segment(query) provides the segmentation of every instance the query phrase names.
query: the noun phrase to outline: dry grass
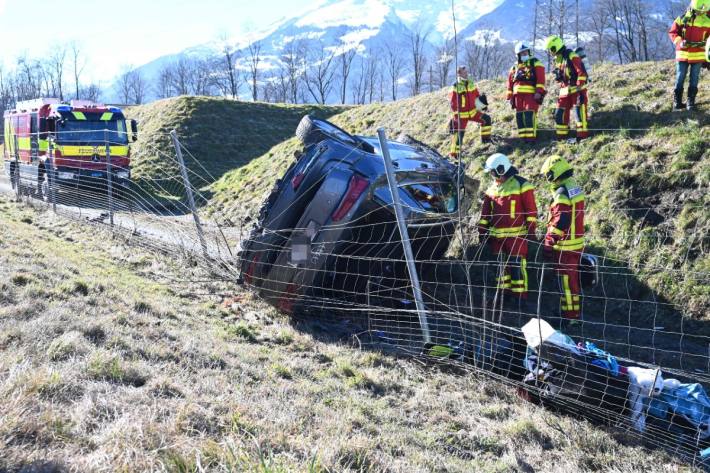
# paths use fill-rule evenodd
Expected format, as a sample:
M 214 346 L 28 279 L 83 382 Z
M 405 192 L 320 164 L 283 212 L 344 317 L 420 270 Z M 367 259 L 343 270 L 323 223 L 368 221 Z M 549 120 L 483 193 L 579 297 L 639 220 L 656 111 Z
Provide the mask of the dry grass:
M 615 436 L 589 424 L 558 416 L 519 400 L 509 388 L 490 380 L 424 367 L 418 364 L 319 340 L 248 295 L 217 284 L 195 285 L 184 282 L 196 276 L 179 262 L 153 255 L 95 230 L 0 199 L 0 471 L 208 471 L 307 471 L 470 472 L 683 471 L 682 467 L 662 453 L 648 451 L 637 445 L 621 445 Z

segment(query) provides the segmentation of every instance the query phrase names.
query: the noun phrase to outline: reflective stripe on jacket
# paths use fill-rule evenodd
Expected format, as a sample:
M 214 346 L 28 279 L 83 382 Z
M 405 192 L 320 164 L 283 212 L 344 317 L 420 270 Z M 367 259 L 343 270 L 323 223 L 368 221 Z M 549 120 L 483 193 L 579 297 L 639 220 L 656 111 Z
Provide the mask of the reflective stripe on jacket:
M 574 52 L 565 48 L 556 55 L 555 61 L 555 65 L 557 72 L 558 81 L 561 85 L 560 92 L 560 97 L 565 97 L 585 89 L 587 82 L 587 75 L 585 67 L 581 58 Z
M 487 229 L 491 236 L 501 238 L 523 236 L 529 233 L 534 233 L 537 223 L 537 210 L 534 193 L 534 186 L 524 178 L 518 175 L 513 167 L 513 174 L 501 184 L 494 182 L 485 192 L 479 226 Z
M 476 99 L 481 95 L 472 80 L 465 79 L 467 80 L 459 80 L 452 88 L 449 95 L 451 110 L 461 118 L 471 118 L 478 112 L 475 105 Z
M 510 69 L 507 82 L 507 99 L 510 100 L 514 95 L 523 94 L 533 94 L 537 92 L 544 94 L 546 89 L 545 78 L 545 68 L 542 62 L 535 58 L 532 58 L 524 63 L 519 62 Z
M 692 10 L 688 10 L 684 15 L 675 19 L 669 31 L 669 36 L 676 48 L 676 59 L 678 62 L 701 63 L 707 60 L 705 51 L 706 43 L 710 34 L 710 14 L 693 13 Z M 682 42 L 685 41 L 685 45 L 681 47 Z
M 552 247 L 556 250 L 581 251 L 584 247 L 584 228 L 585 196 L 583 191 L 573 178 L 567 178 L 555 192 L 553 201 L 550 210 L 550 214 L 547 226 L 547 233 L 544 242 L 545 246 Z

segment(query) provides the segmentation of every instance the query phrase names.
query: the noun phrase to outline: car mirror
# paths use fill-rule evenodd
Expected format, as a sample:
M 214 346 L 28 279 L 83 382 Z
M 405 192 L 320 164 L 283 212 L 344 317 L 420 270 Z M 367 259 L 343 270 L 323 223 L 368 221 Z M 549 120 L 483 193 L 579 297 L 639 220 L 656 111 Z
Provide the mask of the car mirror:
M 130 123 L 131 140 L 135 143 L 138 139 L 138 125 L 136 120 L 131 118 Z

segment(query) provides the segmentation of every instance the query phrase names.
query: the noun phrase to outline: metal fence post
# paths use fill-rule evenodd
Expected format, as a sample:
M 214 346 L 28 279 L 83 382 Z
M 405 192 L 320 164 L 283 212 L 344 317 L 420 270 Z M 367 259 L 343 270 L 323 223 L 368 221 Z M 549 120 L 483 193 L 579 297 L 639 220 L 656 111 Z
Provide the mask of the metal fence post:
M 56 196 L 57 176 L 54 159 L 54 138 L 50 135 L 48 138 L 48 153 L 49 173 L 47 179 L 48 185 L 48 189 L 50 193 L 49 197 L 51 201 L 52 205 L 53 212 L 56 213 L 57 212 L 56 201 L 57 200 Z
M 176 130 L 170 131 L 170 133 L 176 152 L 181 174 L 185 188 L 189 206 L 192 213 L 200 243 L 205 257 L 208 255 L 207 246 L 198 213 L 197 212 L 193 194 L 186 167 L 184 161 L 182 152 Z
M 13 135 L 14 155 L 15 166 L 14 169 L 13 177 L 15 180 L 16 198 L 17 202 L 21 202 L 21 177 L 19 156 L 19 152 L 17 132 L 16 129 Z
M 421 291 L 421 287 L 414 261 L 414 257 L 399 196 L 397 183 L 384 128 L 379 128 L 377 132 L 384 161 L 389 187 L 392 195 L 396 218 L 401 238 L 414 295 L 417 312 L 422 332 L 422 337 L 425 344 L 431 343 L 431 339 L 426 309 L 424 305 Z
M 106 128 L 104 132 L 105 138 L 106 166 L 107 184 L 108 203 L 109 213 L 109 221 L 111 226 L 115 225 L 114 224 L 114 217 L 113 194 L 112 171 L 111 155 L 110 148 L 110 144 L 108 136 L 108 131 Z

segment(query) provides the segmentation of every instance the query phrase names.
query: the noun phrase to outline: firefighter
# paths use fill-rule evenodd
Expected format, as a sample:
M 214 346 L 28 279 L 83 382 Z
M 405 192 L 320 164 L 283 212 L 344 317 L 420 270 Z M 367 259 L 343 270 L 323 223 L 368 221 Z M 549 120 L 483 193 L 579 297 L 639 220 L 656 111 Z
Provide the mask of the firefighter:
M 537 210 L 533 185 L 518 174 L 518 170 L 512 165 L 508 157 L 498 152 L 489 157 L 483 169 L 492 176 L 494 181 L 484 194 L 481 217 L 478 226 L 479 237 L 487 240 L 493 253 L 504 259 L 503 273 L 498 275 L 497 287 L 521 299 L 527 299 L 528 284 L 527 267 L 528 243 L 527 239 L 534 238 L 537 224 Z
M 581 288 L 579 268 L 584 247 L 584 232 L 585 194 L 573 177 L 574 170 L 567 161 L 559 156 L 551 156 L 545 162 L 541 171 L 545 179 L 550 183 L 553 197 L 547 224 L 547 229 L 543 244 L 543 252 L 545 260 L 553 262 L 555 266 L 561 293 L 561 314 L 563 318 L 576 320 L 581 318 Z
M 531 55 L 531 48 L 523 42 L 518 42 L 515 47 L 517 62 L 510 70 L 507 83 L 507 98 L 511 106 L 516 112 L 516 119 L 518 131 L 518 137 L 523 139 L 527 142 L 535 142 L 537 137 L 537 112 L 544 99 L 546 93 L 545 86 L 545 67 L 540 61 Z
M 669 31 L 669 36 L 676 49 L 676 80 L 674 94 L 673 108 L 677 110 L 687 107 L 683 102 L 683 89 L 686 77 L 690 71 L 687 110 L 695 110 L 701 67 L 708 62 L 705 51 L 706 43 L 710 36 L 710 0 L 692 0 L 689 8 L 685 14 L 675 19 Z
M 453 158 L 458 158 L 468 122 L 473 121 L 481 125 L 480 130 L 481 142 L 486 143 L 491 142 L 492 126 L 492 118 L 487 114 L 483 113 L 488 107 L 485 95 L 481 95 L 473 82 L 468 79 L 468 74 L 465 65 L 457 69 L 457 81 L 450 92 L 450 103 L 453 116 L 448 125 L 449 131 L 452 136 L 450 155 Z
M 580 141 L 588 137 L 588 110 L 587 73 L 582 60 L 576 53 L 566 47 L 561 37 L 552 35 L 546 39 L 546 50 L 555 57 L 555 68 L 554 73 L 556 81 L 560 84 L 560 93 L 555 113 L 556 133 L 558 140 L 564 140 L 569 138 L 570 130 L 570 116 L 572 109 L 576 107 L 576 118 L 577 126 L 576 141 Z

